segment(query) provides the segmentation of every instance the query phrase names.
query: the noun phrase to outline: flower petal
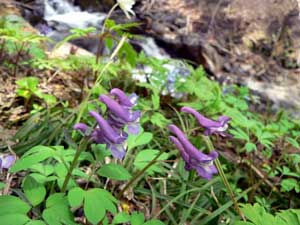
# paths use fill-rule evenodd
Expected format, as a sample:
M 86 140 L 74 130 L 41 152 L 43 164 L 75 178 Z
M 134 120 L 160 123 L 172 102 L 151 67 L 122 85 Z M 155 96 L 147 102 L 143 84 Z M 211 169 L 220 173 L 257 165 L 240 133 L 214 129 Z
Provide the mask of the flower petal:
M 140 124 L 138 123 L 129 123 L 128 126 L 128 133 L 135 135 L 139 134 L 140 130 Z
M 112 155 L 116 158 L 121 159 L 123 159 L 126 153 L 126 151 L 123 145 L 121 144 L 117 145 L 111 145 L 107 147 L 111 150 Z
M 118 117 L 127 122 L 133 122 L 133 120 L 129 117 L 131 116 L 129 111 L 123 107 L 117 102 L 109 97 L 105 95 L 100 95 L 99 100 L 104 103 L 113 114 L 117 117 Z
M 212 160 L 211 157 L 199 151 L 196 147 L 192 145 L 186 137 L 185 135 L 177 126 L 173 125 L 169 125 L 168 127 L 171 132 L 176 135 L 178 139 L 182 145 L 185 151 L 189 156 L 195 160 L 200 162 L 203 161 Z
M 189 162 L 189 155 L 186 153 L 184 148 L 180 142 L 176 137 L 172 136 L 169 137 L 169 138 L 176 146 L 179 151 L 181 156 L 188 165 Z
M 120 144 L 126 140 L 126 137 L 123 137 L 118 134 L 109 124 L 101 115 L 94 111 L 91 111 L 89 114 L 95 118 L 101 130 L 99 134 L 103 135 L 106 138 L 111 142 L 115 144 Z
M 124 106 L 131 107 L 135 104 L 133 102 L 132 104 L 131 98 L 126 96 L 126 94 L 121 90 L 117 88 L 115 88 L 110 91 L 110 94 L 116 97 L 121 105 Z
M 76 124 L 72 127 L 76 130 L 78 130 L 82 132 L 82 133 L 86 133 L 87 129 L 88 131 L 88 126 L 86 124 L 82 123 L 78 123 Z
M 183 112 L 185 112 L 193 115 L 197 120 L 201 126 L 206 127 L 218 127 L 223 126 L 219 123 L 221 122 L 214 121 L 209 119 L 205 117 L 194 109 L 190 107 L 182 107 L 181 110 Z
M 8 169 L 14 164 L 16 160 L 16 156 L 14 155 L 8 155 L 4 156 L 0 156 L 2 160 L 1 164 L 1 168 Z

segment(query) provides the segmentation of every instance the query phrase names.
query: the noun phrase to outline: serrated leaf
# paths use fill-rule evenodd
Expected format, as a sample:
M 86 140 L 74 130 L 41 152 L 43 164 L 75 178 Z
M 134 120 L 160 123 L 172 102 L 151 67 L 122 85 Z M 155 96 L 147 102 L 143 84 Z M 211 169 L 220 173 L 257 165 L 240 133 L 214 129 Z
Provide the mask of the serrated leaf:
M 158 126 L 158 127 L 162 128 L 166 127 L 169 123 L 170 124 L 171 121 L 165 118 L 163 114 L 159 113 L 157 113 L 157 112 L 153 114 L 150 118 L 151 123 L 153 123 L 153 124 Z
M 152 102 L 153 108 L 154 110 L 158 110 L 160 107 L 160 97 L 158 93 L 155 93 L 151 95 Z
M 237 128 L 235 130 L 231 129 L 233 130 L 230 130 L 230 133 L 234 135 L 234 139 L 235 138 L 243 140 L 249 141 L 249 135 L 242 130 L 243 129 Z
M 257 149 L 256 145 L 254 143 L 248 142 L 247 142 L 245 146 L 246 150 L 248 153 L 254 151 L 258 150 Z
M 127 180 L 131 179 L 132 176 L 131 175 L 123 166 L 117 164 L 111 163 L 110 164 L 106 164 L 101 167 L 98 171 L 98 174 L 101 176 L 116 180 Z
M 295 139 L 291 138 L 287 138 L 288 142 L 294 147 L 296 148 L 300 148 L 300 145 L 299 144 Z

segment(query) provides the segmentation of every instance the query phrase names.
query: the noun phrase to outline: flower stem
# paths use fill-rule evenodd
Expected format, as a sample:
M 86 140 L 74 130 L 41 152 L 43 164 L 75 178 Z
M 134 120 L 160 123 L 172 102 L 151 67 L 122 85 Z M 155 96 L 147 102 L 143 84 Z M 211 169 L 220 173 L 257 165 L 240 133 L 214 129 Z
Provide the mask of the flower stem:
M 234 207 L 236 211 L 245 222 L 246 220 L 246 219 L 239 207 L 238 204 L 237 199 L 236 201 L 234 193 L 232 190 L 224 172 L 222 168 L 222 166 L 218 158 L 214 160 L 216 167 L 223 182 L 226 188 L 233 203 Z M 211 152 L 215 150 L 213 145 L 209 137 L 205 136 L 202 136 L 209 150 L 209 152 Z
M 69 168 L 66 176 L 62 187 L 62 191 L 63 193 L 66 192 L 67 186 L 72 175 L 72 173 L 76 166 L 81 153 L 82 153 L 82 151 L 86 149 L 87 143 L 88 145 L 89 139 L 87 138 L 82 139 L 82 140 L 77 148 L 77 150 L 76 152 Z
M 144 174 L 147 169 L 155 163 L 156 163 L 156 160 L 160 157 L 163 152 L 162 150 L 161 152 L 160 152 L 141 170 L 135 174 L 122 190 L 121 190 L 117 196 L 118 199 L 120 199 L 125 192 L 138 178 Z

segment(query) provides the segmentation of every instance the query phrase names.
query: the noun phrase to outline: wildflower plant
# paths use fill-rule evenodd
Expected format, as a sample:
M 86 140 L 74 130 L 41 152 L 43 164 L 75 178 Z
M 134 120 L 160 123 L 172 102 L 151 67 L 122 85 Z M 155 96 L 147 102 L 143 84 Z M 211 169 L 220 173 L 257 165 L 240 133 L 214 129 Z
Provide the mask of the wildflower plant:
M 107 117 L 106 121 L 98 112 L 92 111 L 91 110 L 89 114 L 94 117 L 97 122 L 96 127 L 90 132 L 88 127 L 86 124 L 82 123 L 75 124 L 74 129 L 79 130 L 85 134 L 90 133 L 91 138 L 95 143 L 100 144 L 106 144 L 106 147 L 111 150 L 112 155 L 116 158 L 123 159 L 126 153 L 126 142 L 128 135 L 124 128 L 126 125 L 129 133 L 134 134 L 138 134 L 140 125 L 139 126 L 140 111 L 133 111 L 132 108 L 136 103 L 138 98 L 136 94 L 132 94 L 128 97 L 121 89 L 115 88 L 110 91 L 110 96 L 106 95 L 100 95 L 99 100 L 104 103 L 107 107 Z
M 159 225 L 164 224 L 265 224 L 270 220 L 272 224 L 280 223 L 290 225 L 299 224 L 300 212 L 286 207 L 300 207 L 298 195 L 300 189 L 299 148 L 300 126 L 283 111 L 273 116 L 253 112 L 249 106 L 252 97 L 248 89 L 243 87 L 222 87 L 207 77 L 203 68 L 175 67 L 180 63 L 169 64 L 169 60 L 159 60 L 136 52 L 127 40 L 131 35 L 124 32 L 134 24 L 119 25 L 109 18 L 115 8 L 120 6 L 128 16 L 133 15 L 132 7 L 135 1 L 120 1 L 109 12 L 98 39 L 104 41 L 111 53 L 109 58 L 103 59 L 100 54 L 84 61 L 74 56 L 67 59 L 51 61 L 43 57 L 35 57 L 33 71 L 32 64 L 12 65 L 7 71 L 13 68 L 12 74 L 22 72 L 27 66 L 32 71 L 49 74 L 54 71 L 81 74 L 83 78 L 93 74 L 95 82 L 91 89 L 81 89 L 84 98 L 78 110 L 65 103 L 62 108 L 60 99 L 53 107 L 39 110 L 31 115 L 18 131 L 12 143 L 0 144 L 0 151 L 12 150 L 19 156 L 9 153 L 0 153 L 0 224 L 51 224 L 105 224 Z M 0 28 L 0 58 L 5 59 L 3 65 L 19 55 L 20 59 L 13 62 L 23 62 L 24 53 L 34 42 L 38 43 L 45 38 L 23 35 L 21 30 L 16 31 Z M 29 100 L 38 97 L 47 101 L 40 95 L 36 78 L 17 81 L 17 95 Z M 77 29 L 61 43 L 96 32 L 96 28 Z M 141 70 L 152 67 L 143 84 L 133 79 L 137 66 Z M 137 94 L 127 94 L 123 90 L 135 90 Z M 15 45 L 15 52 L 6 51 Z M 180 106 L 183 118 L 177 110 Z M 221 115 L 211 119 L 209 115 Z M 282 211 L 273 214 L 277 208 Z M 177 154 L 183 159 L 177 160 Z M 97 107 L 101 104 L 101 112 Z M 232 204 L 236 212 L 231 209 Z

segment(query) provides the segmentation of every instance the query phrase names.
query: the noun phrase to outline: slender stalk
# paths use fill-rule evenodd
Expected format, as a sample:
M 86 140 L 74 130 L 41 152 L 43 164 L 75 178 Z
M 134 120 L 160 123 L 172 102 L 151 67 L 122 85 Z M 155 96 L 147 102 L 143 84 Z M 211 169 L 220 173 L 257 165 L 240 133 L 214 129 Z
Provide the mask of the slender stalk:
M 66 176 L 62 187 L 62 191 L 63 193 L 66 192 L 67 186 L 72 175 L 72 173 L 76 166 L 81 153 L 85 150 L 87 145 L 89 141 L 89 138 L 83 138 L 78 147 L 77 146 L 77 150 L 69 168 Z
M 238 204 L 237 199 L 236 201 L 234 193 L 232 190 L 224 172 L 222 168 L 222 166 L 218 158 L 214 160 L 216 167 L 223 182 L 226 188 L 233 203 L 234 207 L 236 211 L 245 222 L 246 220 L 246 219 L 239 207 Z M 209 137 L 205 136 L 202 136 L 210 152 L 215 150 L 211 141 Z
M 127 35 L 124 35 L 120 41 L 118 45 L 114 51 L 111 55 L 109 60 L 105 66 L 104 66 L 96 80 L 94 86 L 99 85 L 101 81 L 101 78 L 104 73 L 112 63 L 114 58 L 126 40 L 127 39 Z M 77 117 L 76 122 L 77 123 L 79 122 L 83 114 L 83 112 L 85 108 L 86 107 L 90 96 L 91 96 L 92 90 L 92 89 L 87 92 L 87 96 L 84 99 L 80 107 L 79 113 Z
M 18 51 L 17 54 L 15 62 L 15 68 L 14 66 L 13 76 L 15 77 L 17 73 L 18 65 L 20 58 L 22 52 L 25 45 L 25 44 L 26 43 L 22 42 L 21 46 Z
M 120 199 L 126 190 L 137 180 L 140 176 L 144 174 L 144 173 L 149 167 L 153 165 L 163 152 L 162 150 L 160 153 L 156 155 L 156 157 L 151 160 L 142 170 L 136 173 L 126 185 L 119 193 L 117 197 L 119 199 Z
M 3 54 L 4 52 L 5 44 L 6 44 L 5 40 L 2 40 L 1 42 L 0 55 L 0 61 L 2 61 Z
M 98 35 L 99 37 L 98 45 L 97 47 L 96 60 L 96 64 L 100 63 L 99 62 L 100 53 L 101 45 L 103 40 L 106 35 L 105 30 L 106 24 L 108 20 L 111 16 L 113 12 L 119 4 L 117 2 L 110 10 L 105 19 L 103 23 L 103 24 L 100 34 Z

